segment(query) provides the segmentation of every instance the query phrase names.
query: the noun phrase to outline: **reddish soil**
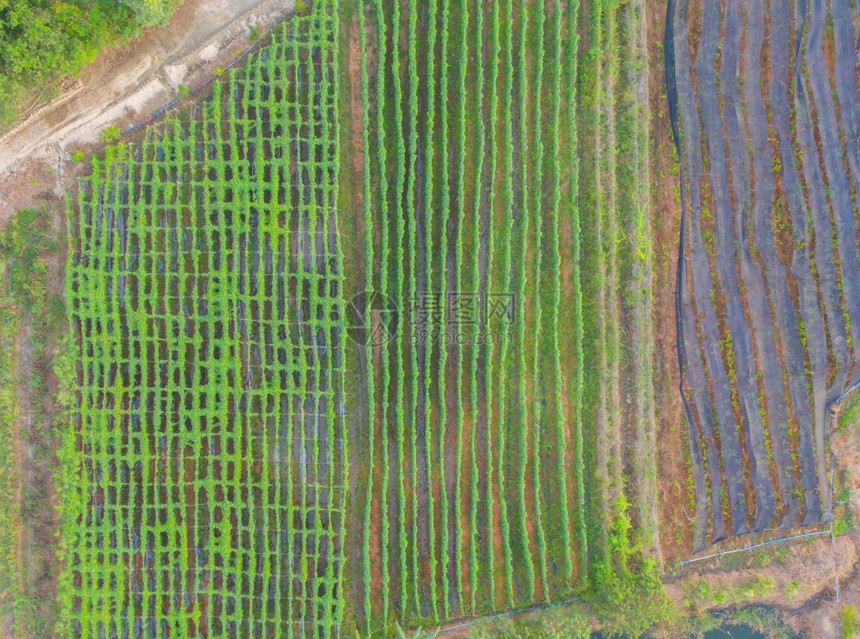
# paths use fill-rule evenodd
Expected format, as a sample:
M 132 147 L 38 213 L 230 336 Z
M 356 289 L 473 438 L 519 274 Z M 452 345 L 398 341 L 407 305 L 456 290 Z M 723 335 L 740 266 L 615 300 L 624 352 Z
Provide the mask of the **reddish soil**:
M 653 258 L 653 333 L 655 337 L 654 381 L 657 407 L 657 445 L 658 475 L 657 479 L 660 547 L 667 566 L 688 555 L 692 544 L 691 505 L 687 440 L 681 400 L 678 394 L 679 374 L 675 341 L 675 314 L 674 299 L 680 219 L 680 185 L 667 106 L 662 49 L 663 33 L 665 26 L 665 3 L 647 2 L 647 19 L 649 50 L 649 108 L 651 115 L 650 125 L 652 142 L 650 151 L 651 175 Z

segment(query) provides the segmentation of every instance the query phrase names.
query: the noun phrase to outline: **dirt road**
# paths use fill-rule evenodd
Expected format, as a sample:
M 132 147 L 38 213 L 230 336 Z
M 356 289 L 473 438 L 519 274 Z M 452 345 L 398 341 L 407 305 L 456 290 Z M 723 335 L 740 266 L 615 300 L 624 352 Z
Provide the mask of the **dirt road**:
M 76 150 L 87 151 L 97 144 L 99 133 L 112 124 L 125 128 L 148 118 L 155 111 L 180 94 L 182 84 L 193 89 L 211 77 L 217 67 L 225 67 L 250 45 L 251 28 L 256 26 L 260 35 L 279 17 L 292 10 L 295 0 L 185 0 L 166 28 L 152 28 L 128 45 L 107 50 L 67 85 L 65 92 L 50 102 L 37 108 L 17 127 L 0 138 L 0 222 L 16 208 L 35 204 L 48 193 L 61 198 L 65 179 L 69 177 L 70 153 Z

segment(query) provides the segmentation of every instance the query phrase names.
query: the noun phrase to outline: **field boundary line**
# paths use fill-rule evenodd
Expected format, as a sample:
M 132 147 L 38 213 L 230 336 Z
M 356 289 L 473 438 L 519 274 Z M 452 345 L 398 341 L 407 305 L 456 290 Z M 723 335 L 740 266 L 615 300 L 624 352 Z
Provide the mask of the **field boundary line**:
M 526 607 L 476 617 L 469 620 L 445 627 L 441 627 L 433 631 L 420 635 L 421 639 L 432 637 L 438 634 L 471 626 L 478 621 L 487 620 L 544 609 L 555 607 L 581 601 L 582 597 L 573 598 L 556 602 L 536 604 Z
M 224 77 L 225 72 L 232 68 L 251 55 L 258 52 L 264 48 L 274 30 L 288 17 L 301 14 L 294 7 L 278 15 L 271 24 L 250 46 L 227 65 L 221 68 L 223 72 L 214 74 L 197 86 L 181 93 L 158 108 L 144 119 L 120 131 L 120 136 L 126 135 L 135 131 L 140 128 L 151 124 L 180 102 L 192 96 L 217 80 Z M 114 142 L 100 142 L 88 150 L 88 154 L 92 154 Z

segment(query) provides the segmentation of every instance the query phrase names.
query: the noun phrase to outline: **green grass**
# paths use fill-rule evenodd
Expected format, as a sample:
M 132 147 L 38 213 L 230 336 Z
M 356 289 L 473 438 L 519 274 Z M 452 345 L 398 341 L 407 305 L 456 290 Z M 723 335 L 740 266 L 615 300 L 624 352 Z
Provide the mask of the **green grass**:
M 0 616 L 5 618 L 16 611 L 17 604 L 24 591 L 20 551 L 23 525 L 20 514 L 21 492 L 21 462 L 19 450 L 21 436 L 18 425 L 18 410 L 16 340 L 19 325 L 14 282 L 14 277 L 10 277 L 10 259 L 20 259 L 21 247 L 13 245 L 9 240 L 11 234 L 5 233 L 1 240 L 3 260 L 0 270 L 1 281 L 13 283 L 4 292 L 4 298 L 0 307 L 0 378 L 3 382 L 0 388 L 0 500 L 5 505 L 0 516 Z M 26 627 L 26 617 L 19 616 L 14 619 L 13 632 L 23 632 Z
M 66 376 L 61 338 L 65 330 L 65 315 L 62 301 L 51 288 L 51 256 L 59 250 L 51 213 L 45 209 L 16 211 L 0 236 L 0 279 L 3 283 L 0 299 L 0 378 L 3 382 L 0 394 L 0 497 L 4 506 L 0 521 L 0 617 L 8 619 L 15 636 L 45 636 L 50 633 L 55 614 L 54 595 L 44 583 L 56 573 L 53 543 L 44 543 L 44 530 L 53 525 L 54 508 L 49 499 L 54 487 L 54 479 L 36 470 L 56 463 L 53 427 L 58 414 L 56 399 L 51 390 L 51 375 L 57 375 L 61 383 Z

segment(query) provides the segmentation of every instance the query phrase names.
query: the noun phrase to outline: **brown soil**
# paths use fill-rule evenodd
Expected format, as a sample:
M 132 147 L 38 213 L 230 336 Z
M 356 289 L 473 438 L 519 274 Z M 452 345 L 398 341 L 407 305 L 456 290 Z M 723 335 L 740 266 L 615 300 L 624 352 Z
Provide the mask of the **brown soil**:
M 356 14 L 349 26 L 349 36 L 347 58 L 347 72 L 352 90 L 348 92 L 352 147 L 350 155 L 352 162 L 352 168 L 355 175 L 359 176 L 363 174 L 363 108 L 361 102 L 361 56 L 358 23 L 358 17 Z M 357 204 L 362 204 L 363 192 L 358 189 L 354 195 Z
M 659 462 L 657 485 L 660 548 L 667 566 L 688 555 L 692 544 L 691 512 L 686 508 L 691 502 L 688 483 L 687 440 L 681 400 L 678 394 L 679 374 L 675 341 L 675 315 L 674 298 L 678 244 L 680 227 L 680 187 L 667 104 L 662 51 L 658 43 L 662 43 L 665 24 L 665 3 L 650 1 L 646 4 L 649 50 L 649 100 L 651 140 L 650 158 L 651 176 L 653 259 L 653 332 L 655 339 L 655 360 L 654 365 L 655 403 L 658 408 L 656 457 Z

